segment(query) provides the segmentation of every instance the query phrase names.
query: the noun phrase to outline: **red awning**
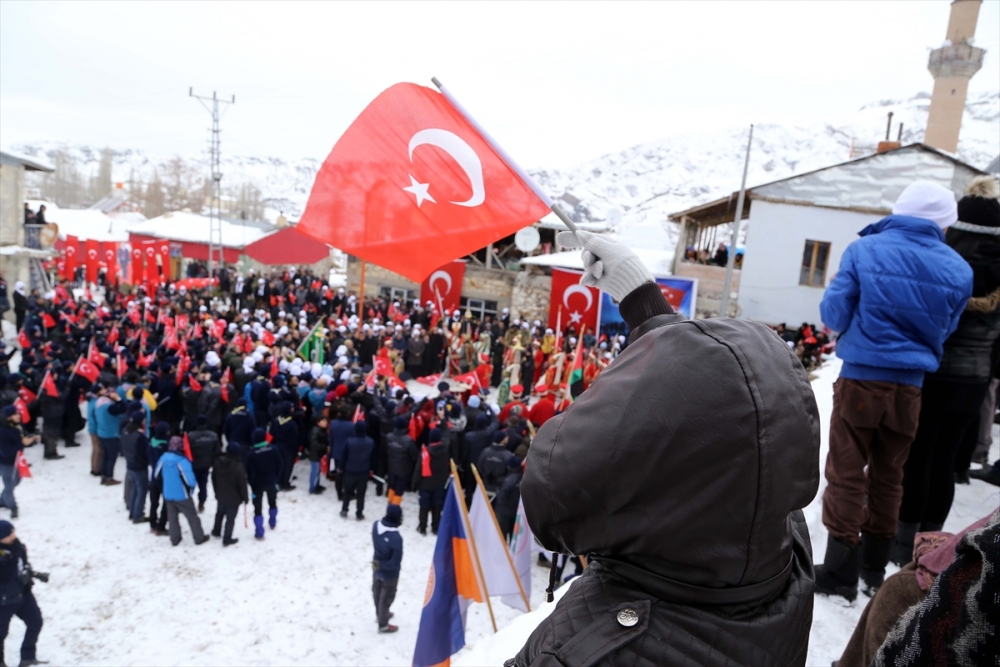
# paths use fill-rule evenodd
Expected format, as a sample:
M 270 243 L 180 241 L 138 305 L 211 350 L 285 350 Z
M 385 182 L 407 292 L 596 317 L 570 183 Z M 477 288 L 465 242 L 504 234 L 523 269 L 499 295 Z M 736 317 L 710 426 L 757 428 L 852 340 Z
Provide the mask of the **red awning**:
M 325 244 L 303 235 L 296 231 L 294 227 L 286 227 L 245 247 L 244 251 L 246 255 L 263 264 L 272 265 L 297 264 L 314 264 L 328 257 L 330 252 L 329 247 Z

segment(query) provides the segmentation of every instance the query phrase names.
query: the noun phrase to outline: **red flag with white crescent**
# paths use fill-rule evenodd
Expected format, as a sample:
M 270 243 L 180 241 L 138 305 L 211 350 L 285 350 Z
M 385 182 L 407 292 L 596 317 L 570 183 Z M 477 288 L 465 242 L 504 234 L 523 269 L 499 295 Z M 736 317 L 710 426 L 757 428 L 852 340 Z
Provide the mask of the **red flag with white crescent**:
M 169 282 L 171 278 L 170 253 L 170 242 L 165 240 L 158 243 L 158 252 L 160 256 L 162 265 L 162 275 L 164 282 Z
M 18 414 L 20 415 L 22 423 L 27 423 L 30 419 L 30 413 L 27 405 L 23 398 L 19 397 L 14 401 L 14 406 Z
M 117 260 L 118 244 L 114 242 L 104 241 L 102 244 L 104 263 L 106 264 L 108 281 L 113 284 L 118 283 L 118 265 Z
M 26 403 L 30 403 L 37 398 L 37 394 L 27 387 L 22 384 L 18 389 L 17 393 L 19 397 L 23 399 Z M 50 378 L 49 372 L 46 370 L 46 375 L 43 379 L 42 386 L 44 388 L 46 380 Z M 55 395 L 59 394 L 57 391 Z
M 419 282 L 446 263 L 475 251 L 543 218 L 549 211 L 548 205 L 519 177 L 472 124 L 438 91 L 408 83 L 397 84 L 384 91 L 363 111 L 336 143 L 317 175 L 307 206 L 295 230 Z
M 96 283 L 98 277 L 101 255 L 97 240 L 93 239 L 89 239 L 85 241 L 86 280 L 89 283 Z
M 141 247 L 136 244 L 131 247 L 131 267 L 132 281 L 133 285 L 137 285 L 143 282 L 145 273 L 144 262 L 144 254 Z
M 432 272 L 430 276 L 421 283 L 420 290 L 420 298 L 422 305 L 429 301 L 438 305 L 449 313 L 459 308 L 465 267 L 466 263 L 460 260 L 455 260 Z
M 75 236 L 67 236 L 64 251 L 64 268 L 63 277 L 67 279 L 73 279 L 78 261 L 77 255 L 79 250 L 79 239 Z
M 51 375 L 51 372 L 47 371 L 40 386 L 47 396 L 52 397 L 57 397 L 59 394 L 58 390 Z
M 22 478 L 31 478 L 32 476 L 31 470 L 22 450 L 17 453 L 16 464 L 18 475 Z
M 111 344 L 116 343 L 119 339 L 120 334 L 118 325 L 116 322 L 113 326 L 107 337 L 107 342 Z
M 17 339 L 19 344 L 22 349 L 26 349 L 30 347 L 31 343 L 30 339 L 27 335 L 23 328 L 22 328 L 18 335 Z
M 578 334 L 585 327 L 593 332 L 597 329 L 598 313 L 601 292 L 595 288 L 578 284 L 583 273 L 553 268 L 550 297 L 549 327 L 555 329 L 561 327 L 563 331 L 572 326 Z M 562 305 L 561 316 L 558 312 Z
M 75 367 L 75 373 L 85 378 L 91 382 L 95 382 L 98 378 L 100 373 L 97 367 L 93 364 L 85 359 L 81 355 Z

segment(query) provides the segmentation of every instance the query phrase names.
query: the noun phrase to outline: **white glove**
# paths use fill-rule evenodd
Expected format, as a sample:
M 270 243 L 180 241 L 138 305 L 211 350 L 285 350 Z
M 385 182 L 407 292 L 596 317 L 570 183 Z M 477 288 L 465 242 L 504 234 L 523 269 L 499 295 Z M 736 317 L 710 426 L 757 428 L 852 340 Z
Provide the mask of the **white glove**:
M 595 287 L 611 295 L 617 302 L 621 302 L 626 296 L 646 282 L 651 282 L 655 279 L 635 253 L 631 249 L 620 242 L 608 237 L 584 231 L 573 232 L 563 231 L 558 234 L 557 240 L 560 245 L 567 248 L 583 248 L 582 258 L 585 272 L 580 284 Z

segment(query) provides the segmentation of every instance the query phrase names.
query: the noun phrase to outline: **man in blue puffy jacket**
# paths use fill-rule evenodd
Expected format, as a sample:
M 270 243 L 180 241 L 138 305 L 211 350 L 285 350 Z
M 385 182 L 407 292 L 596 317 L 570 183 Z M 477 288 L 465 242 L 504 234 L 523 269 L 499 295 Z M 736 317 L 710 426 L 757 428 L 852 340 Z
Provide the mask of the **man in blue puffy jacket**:
M 944 230 L 958 219 L 954 193 L 939 184 L 917 180 L 903 191 L 893 207 L 893 214 L 859 232 L 861 237 L 847 247 L 820 306 L 823 322 L 839 334 L 836 351 L 844 363 L 834 389 L 834 403 L 830 421 L 830 447 L 825 470 L 828 485 L 823 498 L 823 521 L 829 533 L 824 564 L 816 567 L 816 592 L 856 599 L 859 574 L 871 592 L 881 584 L 896 528 L 902 493 L 903 466 L 917 430 L 924 373 L 937 370 L 945 341 L 955 329 L 972 291 L 972 271 L 968 264 L 944 242 Z
M 168 451 L 159 457 L 153 476 L 162 479 L 163 496 L 166 502 L 169 521 L 169 531 L 171 543 L 176 546 L 181 542 L 180 513 L 187 518 L 196 546 L 210 540 L 204 533 L 191 495 L 198 484 L 190 462 L 183 454 L 183 440 L 177 436 L 172 436 L 168 445 Z

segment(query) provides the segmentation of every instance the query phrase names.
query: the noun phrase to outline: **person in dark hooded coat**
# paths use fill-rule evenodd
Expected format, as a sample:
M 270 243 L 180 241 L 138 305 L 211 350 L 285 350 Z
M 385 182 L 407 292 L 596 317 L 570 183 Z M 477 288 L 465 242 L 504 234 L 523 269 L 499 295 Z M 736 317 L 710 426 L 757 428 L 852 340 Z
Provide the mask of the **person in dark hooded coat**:
M 814 577 L 809 535 L 802 510 L 816 496 L 819 480 L 819 416 L 807 375 L 787 346 L 763 324 L 729 319 L 689 320 L 673 312 L 647 270 L 629 248 L 603 237 L 580 232 L 559 235 L 563 246 L 584 245 L 584 284 L 599 287 L 617 300 L 631 334 L 628 346 L 567 411 L 546 422 L 533 440 L 520 489 L 527 519 L 536 539 L 548 550 L 587 556 L 589 566 L 508 665 L 657 665 L 804 666 L 812 618 Z
M 241 398 L 237 401 L 235 406 L 225 420 L 223 431 L 227 444 L 239 444 L 245 452 L 253 445 L 252 438 L 253 431 L 258 427 L 253 414 L 247 407 L 245 400 Z

